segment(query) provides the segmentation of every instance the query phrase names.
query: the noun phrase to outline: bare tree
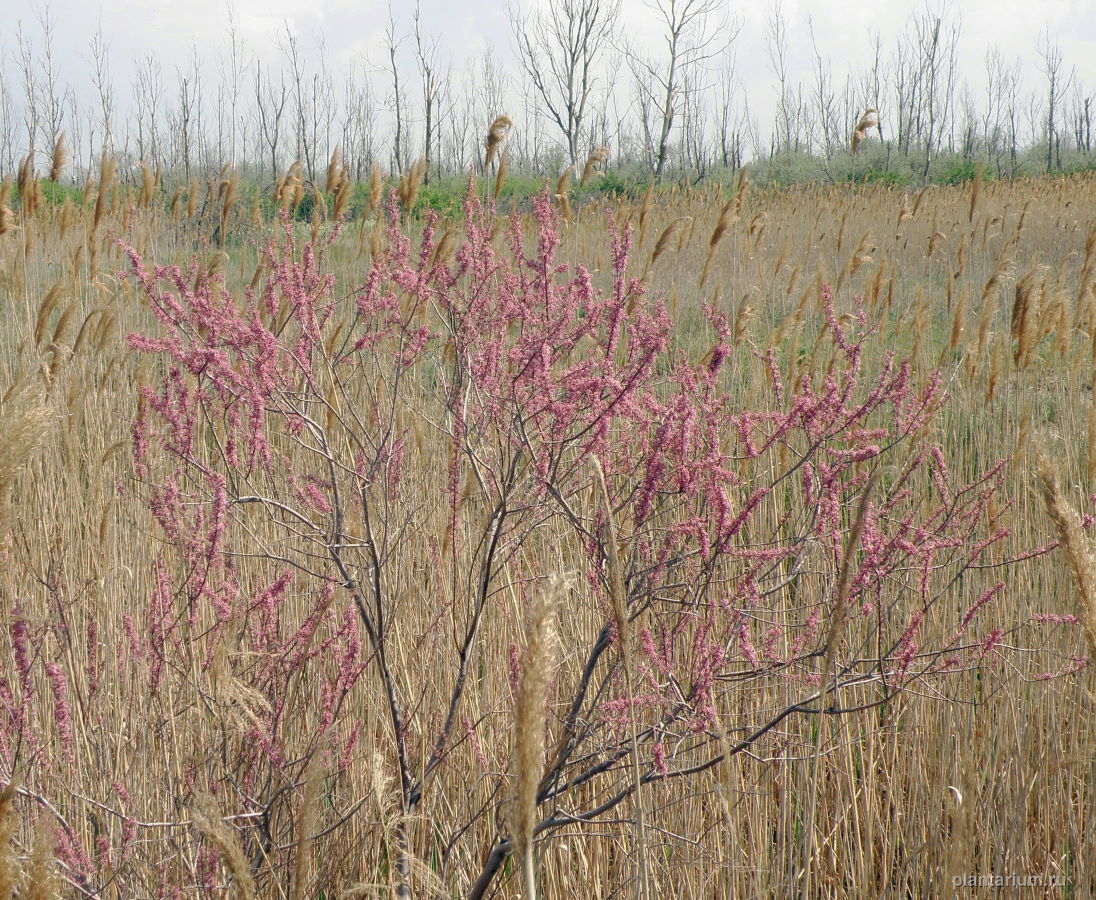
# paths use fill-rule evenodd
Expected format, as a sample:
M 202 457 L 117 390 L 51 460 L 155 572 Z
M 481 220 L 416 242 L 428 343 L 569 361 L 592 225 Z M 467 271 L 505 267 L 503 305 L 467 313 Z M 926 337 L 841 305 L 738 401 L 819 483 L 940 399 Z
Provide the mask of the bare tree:
M 819 146 L 824 159 L 828 162 L 834 151 L 839 147 L 844 148 L 847 129 L 844 123 L 850 120 L 848 116 L 843 119 L 838 109 L 837 99 L 832 82 L 832 67 L 829 59 L 823 57 L 818 45 L 812 21 L 808 19 L 808 24 L 815 64 L 814 91 L 815 114 L 820 131 L 819 136 Z M 859 116 L 859 109 L 854 115 Z
M 346 164 L 355 181 L 363 181 L 376 158 L 375 135 L 377 112 L 375 100 L 369 82 L 366 63 L 362 58 L 354 62 L 344 85 L 344 102 L 342 136 L 342 145 Z
M 310 129 L 307 142 L 314 148 L 314 153 L 322 167 L 323 159 L 329 159 L 333 151 L 332 136 L 334 129 L 336 105 L 334 95 L 334 85 L 332 76 L 327 66 L 328 55 L 325 39 L 321 36 L 318 42 L 317 53 L 318 67 L 310 79 Z
M 37 10 L 36 15 L 41 33 L 42 44 L 40 61 L 41 77 L 37 84 L 41 93 L 39 104 L 43 119 L 42 124 L 48 150 L 52 150 L 64 131 L 64 93 L 59 83 L 54 57 L 54 22 L 51 16 L 49 4 L 45 4 Z
M 92 68 L 93 67 L 92 79 L 99 102 L 99 107 L 102 149 L 112 152 L 114 125 L 114 90 L 109 71 L 109 45 L 104 38 L 101 23 L 91 41 Z
M 269 160 L 271 181 L 278 177 L 278 152 L 283 130 L 282 121 L 287 101 L 288 92 L 283 73 L 279 74 L 276 86 L 269 72 L 264 77 L 261 65 L 256 62 L 254 78 L 255 108 L 257 119 L 257 135 Z
M 438 109 L 444 90 L 444 82 L 448 80 L 448 75 L 440 72 L 438 41 L 436 36 L 428 38 L 423 35 L 421 16 L 421 2 L 416 2 L 413 18 L 416 56 L 421 80 L 424 115 L 424 154 L 425 166 L 424 181 L 429 184 L 432 164 L 435 160 L 435 147 L 438 141 Z
M 247 144 L 244 136 L 240 134 L 241 129 L 246 127 L 240 113 L 239 105 L 243 87 L 244 74 L 247 67 L 242 39 L 239 30 L 234 7 L 230 5 L 228 11 L 228 56 L 219 60 L 223 92 L 227 97 L 227 103 L 222 104 L 222 108 L 227 114 L 227 157 L 225 161 L 237 166 L 240 146 Z
M 924 154 L 922 174 L 926 178 L 932 161 L 941 147 L 945 136 L 951 137 L 957 70 L 957 51 L 961 25 L 926 12 L 913 18 L 905 35 L 899 40 L 894 61 L 898 145 L 900 152 L 907 154 L 917 151 Z
M 994 47 L 987 51 L 985 62 L 986 74 L 986 89 L 981 124 L 987 154 L 993 161 L 998 172 L 1004 172 L 1003 160 L 1006 152 L 1014 162 L 1016 157 L 1016 100 L 1020 79 L 1020 64 L 1018 59 L 1010 67 L 998 47 Z
M 700 74 L 687 72 L 682 75 L 681 86 L 682 107 L 681 112 L 681 165 L 683 173 L 688 172 L 694 173 L 697 182 L 707 175 L 711 165 L 711 159 L 708 135 L 708 126 L 709 106 L 700 85 L 693 81 Z
M 170 116 L 171 136 L 173 147 L 173 162 L 181 164 L 185 179 L 190 182 L 197 159 L 196 155 L 199 149 L 201 94 L 200 71 L 200 63 L 195 50 L 189 70 L 177 69 L 177 104 Z
M 1074 94 L 1071 106 L 1071 117 L 1074 142 L 1078 151 L 1085 154 L 1091 154 L 1093 145 L 1092 130 L 1093 96 L 1086 94 L 1078 83 L 1074 90 Z
M 665 47 L 661 60 L 650 59 L 633 46 L 626 45 L 626 54 L 641 91 L 649 94 L 648 100 L 657 110 L 657 145 L 654 155 L 654 173 L 656 178 L 662 178 L 669 151 L 669 142 L 679 107 L 691 107 L 698 116 L 702 112 L 690 93 L 700 90 L 699 69 L 734 39 L 738 29 L 729 27 L 720 0 L 654 0 L 654 10 L 658 18 Z
M 397 54 L 404 38 L 396 36 L 396 27 L 393 10 L 390 5 L 389 16 L 384 35 L 385 49 L 389 62 L 389 73 L 392 79 L 393 89 L 390 102 L 393 110 L 394 120 L 393 171 L 402 172 L 408 168 L 409 160 L 405 158 L 404 135 L 405 129 L 404 108 L 405 104 L 400 82 L 400 75 Z
M 620 8 L 619 0 L 561 0 L 541 7 L 531 17 L 521 18 L 515 10 L 511 10 L 511 20 L 517 42 L 521 64 L 548 116 L 562 134 L 570 164 L 577 165 L 589 100 L 594 89 L 599 58 L 613 36 Z
M 137 154 L 138 158 L 154 165 L 160 165 L 164 162 L 158 118 L 161 112 L 164 89 L 161 66 L 156 57 L 149 55 L 138 62 L 133 87 L 133 98 L 136 121 Z
M 460 87 L 450 105 L 447 127 L 439 130 L 439 141 L 444 147 L 450 165 L 456 172 L 465 172 L 475 166 L 477 160 L 482 161 L 480 124 L 483 120 L 480 110 L 480 101 L 477 95 L 479 84 L 476 74 L 477 60 L 469 60 L 461 78 Z
M 1059 43 L 1051 40 L 1048 28 L 1038 39 L 1036 45 L 1037 51 L 1042 61 L 1042 70 L 1047 79 L 1047 100 L 1045 124 L 1046 170 L 1051 171 L 1056 167 L 1061 169 L 1061 152 L 1057 118 L 1062 97 L 1068 90 L 1073 78 L 1073 69 L 1067 75 L 1063 70 L 1063 58 Z
M 16 170 L 16 156 L 14 148 L 15 130 L 15 123 L 14 104 L 4 68 L 0 66 L 0 171 L 9 172 Z
M 26 152 L 32 156 L 35 152 L 40 128 L 40 112 L 39 103 L 40 93 L 37 68 L 35 64 L 33 46 L 20 21 L 17 25 L 17 44 L 18 50 L 17 63 L 22 79 L 24 99 L 23 110 L 23 122 L 26 135 Z
M 975 105 L 973 92 L 968 83 L 964 82 L 960 92 L 959 101 L 961 118 L 960 125 L 960 153 L 966 160 L 972 160 L 977 152 L 980 138 L 978 124 L 978 116 Z
M 741 167 L 743 154 L 743 133 L 741 113 L 736 116 L 732 111 L 736 105 L 738 89 L 735 61 L 731 48 L 727 47 L 723 54 L 718 79 L 717 115 L 718 143 L 717 151 L 720 163 L 724 168 L 737 169 Z
M 295 151 L 297 158 L 303 160 L 307 179 L 311 182 L 315 180 L 315 149 L 309 139 L 310 126 L 309 119 L 315 115 L 306 93 L 304 65 L 301 55 L 298 38 L 291 30 L 287 21 L 284 40 L 281 49 L 290 67 L 291 88 L 294 102 L 294 119 Z
M 778 100 L 776 125 L 777 129 L 776 144 L 777 148 L 786 152 L 800 150 L 801 97 L 799 101 L 793 96 L 789 81 L 787 27 L 781 3 L 777 0 L 771 8 L 768 22 L 767 39 L 768 54 L 777 80 Z

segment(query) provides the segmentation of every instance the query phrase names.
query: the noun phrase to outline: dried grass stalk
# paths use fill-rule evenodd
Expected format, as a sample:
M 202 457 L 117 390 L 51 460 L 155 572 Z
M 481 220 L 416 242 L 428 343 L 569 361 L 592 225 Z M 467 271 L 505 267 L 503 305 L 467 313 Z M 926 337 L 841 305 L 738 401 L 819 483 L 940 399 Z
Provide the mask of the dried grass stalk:
M 25 892 L 21 891 L 19 896 L 28 900 L 56 900 L 61 896 L 58 886 L 57 864 L 55 858 L 56 842 L 53 823 L 43 814 L 38 820 L 35 829 L 32 851 L 26 873 Z
M 682 216 L 673 220 L 662 232 L 651 254 L 643 277 L 653 268 L 659 258 L 670 245 L 672 241 L 684 224 L 691 222 L 691 217 L 687 216 Z
M 727 201 L 721 210 L 719 218 L 709 240 L 709 247 L 703 268 L 699 285 L 702 289 L 707 281 L 717 245 L 722 239 L 728 230 L 740 220 L 743 207 L 747 181 L 746 169 L 740 171 L 739 187 L 735 197 Z M 781 269 L 779 263 L 775 270 Z
M 19 820 L 14 807 L 16 793 L 15 782 L 11 781 L 0 793 L 0 900 L 12 900 L 21 877 L 22 869 L 14 842 L 19 829 Z
M 57 183 L 60 179 L 64 169 L 70 160 L 70 154 L 66 142 L 66 137 L 63 132 L 58 135 L 53 148 L 51 156 L 51 164 L 49 178 L 51 182 Z
M 639 235 L 637 245 L 637 249 L 641 248 L 645 242 L 647 232 L 649 212 L 654 190 L 654 181 L 652 180 L 649 184 L 647 189 L 644 195 L 640 210 L 639 223 Z
M 1080 615 L 1089 645 L 1089 656 L 1096 656 L 1096 562 L 1088 539 L 1083 530 L 1080 515 L 1065 498 L 1062 492 L 1057 469 L 1042 448 L 1036 452 L 1036 463 L 1039 488 L 1048 513 L 1057 532 L 1078 591 L 1077 598 Z
M 570 194 L 575 168 L 574 166 L 569 166 L 560 176 L 556 183 L 555 197 L 559 205 L 564 221 L 570 223 L 572 218 L 572 213 L 570 199 Z
M 383 188 L 383 180 L 381 170 L 379 164 L 375 162 L 372 167 L 369 197 L 369 205 L 371 213 L 375 214 L 379 211 L 382 200 Z
M 309 895 L 307 890 L 309 883 L 312 858 L 312 840 L 316 822 L 323 773 L 319 763 L 319 753 L 314 753 L 306 766 L 303 778 L 303 788 L 299 805 L 296 826 L 296 845 L 294 857 L 292 900 L 301 900 Z
M 970 198 L 968 219 L 969 223 L 973 223 L 974 217 L 978 204 L 983 184 L 984 164 L 979 161 L 976 167 L 975 176 L 972 185 Z
M 498 168 L 494 186 L 493 196 L 496 202 L 501 194 L 501 192 L 509 166 L 509 150 L 503 152 L 499 159 Z
M 419 159 L 401 179 L 397 187 L 397 196 L 405 211 L 409 212 L 414 208 L 426 171 L 426 159 Z
M 536 895 L 533 841 L 537 815 L 537 795 L 543 771 L 546 739 L 546 712 L 549 684 L 555 661 L 557 638 L 555 610 L 558 601 L 566 592 L 566 583 L 560 576 L 553 576 L 544 588 L 535 592 L 530 611 L 530 620 L 526 630 L 527 640 L 522 660 L 518 699 L 515 716 L 515 736 L 514 760 L 517 781 L 512 830 L 515 850 L 522 864 L 526 899 L 533 900 Z
M 238 834 L 215 812 L 212 797 L 200 797 L 194 811 L 194 824 L 216 850 L 221 860 L 232 876 L 239 896 L 247 900 L 255 897 L 255 886 L 253 877 Z
M 109 193 L 109 189 L 114 179 L 116 172 L 116 160 L 104 150 L 100 163 L 100 172 L 92 225 L 92 232 L 97 231 L 106 212 Z
M 580 181 L 579 187 L 582 188 L 601 170 L 608 159 L 610 154 L 609 147 L 603 146 L 597 149 L 590 154 L 586 161 Z

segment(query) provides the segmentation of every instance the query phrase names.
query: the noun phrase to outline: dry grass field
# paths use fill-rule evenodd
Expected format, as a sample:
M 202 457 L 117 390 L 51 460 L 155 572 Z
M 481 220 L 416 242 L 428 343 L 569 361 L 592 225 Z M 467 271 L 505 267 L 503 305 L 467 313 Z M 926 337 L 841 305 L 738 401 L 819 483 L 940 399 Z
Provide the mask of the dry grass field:
M 105 166 L 99 185 L 63 204 L 36 203 L 32 181 L 0 199 L 0 783 L 0 897 L 889 897 L 998 896 L 975 876 L 1015 877 L 1006 896 L 1090 897 L 1095 887 L 1096 702 L 1087 665 L 1096 637 L 1096 595 L 1085 530 L 1096 484 L 1096 179 L 1070 178 L 934 187 L 908 194 L 881 187 L 665 191 L 604 206 L 543 198 L 536 209 L 427 225 L 392 206 L 337 229 L 319 213 L 312 226 L 265 222 L 234 200 L 231 180 L 166 195 L 152 180 L 127 188 Z M 627 274 L 618 271 L 624 230 L 633 235 Z

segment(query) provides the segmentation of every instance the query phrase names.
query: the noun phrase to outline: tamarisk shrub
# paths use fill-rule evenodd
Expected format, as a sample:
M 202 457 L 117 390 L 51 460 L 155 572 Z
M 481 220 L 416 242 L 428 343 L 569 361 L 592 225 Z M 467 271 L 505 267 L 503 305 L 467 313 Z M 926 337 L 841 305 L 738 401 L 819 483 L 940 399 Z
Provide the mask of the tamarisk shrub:
M 219 809 L 238 830 L 241 849 L 228 859 L 211 844 L 172 863 L 213 884 L 247 859 L 257 891 L 276 882 L 308 893 L 386 877 L 397 892 L 488 893 L 514 846 L 515 760 L 539 759 L 532 837 L 541 844 L 562 828 L 579 835 L 615 810 L 641 823 L 643 805 L 673 784 L 697 781 L 723 758 L 787 737 L 797 720 L 870 709 L 913 685 L 979 665 L 999 651 L 1003 627 L 990 620 L 1005 533 L 986 513 L 1004 473 L 1000 462 L 970 484 L 957 484 L 928 435 L 945 395 L 939 376 L 916 377 L 909 363 L 888 355 L 872 373 L 863 364 L 874 331 L 861 306 L 841 318 L 827 289 L 821 334 L 811 358 L 734 346 L 727 314 L 708 305 L 700 336 L 676 333 L 665 306 L 628 273 L 629 231 L 613 227 L 611 274 L 559 260 L 559 222 L 548 195 L 538 196 L 526 221 L 514 216 L 499 250 L 494 217 L 469 191 L 461 248 L 441 254 L 429 219 L 416 249 L 391 204 L 386 238 L 360 287 L 346 294 L 324 270 L 330 241 L 298 246 L 290 226 L 265 250 L 257 288 L 233 296 L 220 275 L 145 265 L 131 250 L 134 276 L 160 322 L 159 334 L 130 335 L 132 348 L 163 362 L 158 385 L 143 388 L 133 434 L 137 475 L 164 542 L 151 592 L 130 636 L 151 696 L 199 693 L 208 712 L 197 720 L 209 750 L 166 786 L 181 803 Z M 575 573 L 556 611 L 559 646 L 548 679 L 543 745 L 511 754 L 511 733 L 529 605 L 546 578 Z M 313 852 L 322 865 L 295 863 L 294 852 Z M 320 804 L 304 816 L 297 807 L 303 794 Z M 711 349 L 696 363 L 696 341 Z

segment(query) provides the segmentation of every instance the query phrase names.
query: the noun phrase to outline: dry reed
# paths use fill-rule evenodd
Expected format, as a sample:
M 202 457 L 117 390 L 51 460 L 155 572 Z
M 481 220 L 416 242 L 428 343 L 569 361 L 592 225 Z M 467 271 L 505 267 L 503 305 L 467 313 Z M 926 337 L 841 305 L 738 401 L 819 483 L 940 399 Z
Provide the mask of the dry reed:
M 548 690 L 556 654 L 557 634 L 555 618 L 557 605 L 567 592 L 566 580 L 554 575 L 545 586 L 534 592 L 526 632 L 526 646 L 522 657 L 520 683 L 515 715 L 514 765 L 516 781 L 512 832 L 515 852 L 521 862 L 526 900 L 535 900 L 537 893 L 533 842 L 537 817 L 537 796 L 544 765 Z
M 1083 529 L 1080 516 L 1062 493 L 1058 468 L 1043 449 L 1036 451 L 1036 469 L 1039 487 L 1047 512 L 1057 532 L 1076 586 L 1076 605 L 1088 642 L 1090 655 L 1096 658 L 1096 561 L 1088 538 Z

